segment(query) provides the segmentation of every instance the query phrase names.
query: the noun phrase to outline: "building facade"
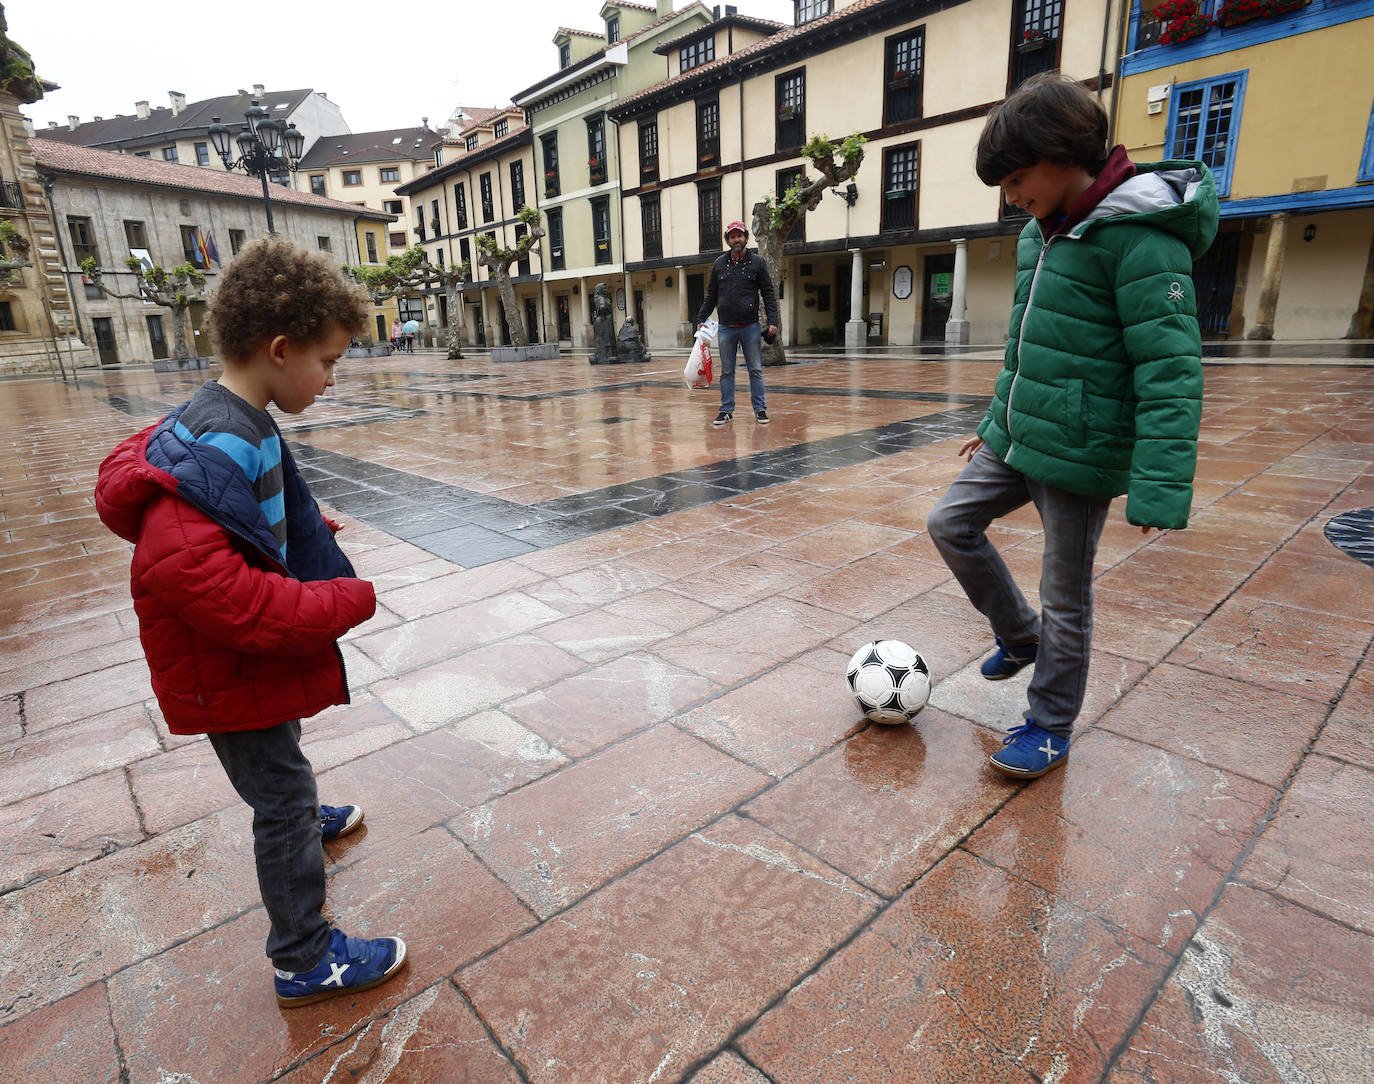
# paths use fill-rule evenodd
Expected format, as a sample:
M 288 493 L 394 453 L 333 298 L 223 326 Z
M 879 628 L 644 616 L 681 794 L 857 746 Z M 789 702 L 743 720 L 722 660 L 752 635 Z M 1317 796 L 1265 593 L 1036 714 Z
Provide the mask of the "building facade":
M 1221 200 L 1221 232 L 1194 273 L 1204 334 L 1213 338 L 1337 339 L 1374 337 L 1374 61 L 1374 0 L 1201 0 L 1189 24 L 1179 14 L 1166 22 L 1134 0 L 1114 119 L 1115 134 L 1136 160 L 1197 158 L 1212 166 Z
M 106 284 L 117 293 L 137 294 L 135 275 L 124 266 L 129 255 L 141 256 L 166 269 L 188 262 L 206 274 L 206 294 L 212 296 L 219 273 L 245 244 L 266 234 L 266 215 L 258 179 L 38 139 L 30 143 L 37 173 L 47 194 L 54 220 L 61 279 L 73 293 L 77 326 L 103 366 L 144 363 L 168 357 L 174 337 L 172 311 L 142 301 L 116 298 L 85 277 L 80 266 L 85 257 L 94 258 Z M 360 262 L 357 241 L 360 221 L 386 231 L 393 219 L 384 213 L 287 189 L 272 189 L 272 212 L 277 235 L 306 247 L 330 252 L 340 264 Z M 204 304 L 191 307 L 192 343 L 198 356 L 208 356 L 211 348 L 201 329 Z M 384 341 L 390 327 L 375 313 L 368 333 Z
M 698 313 L 711 263 L 723 248 L 722 224 L 737 218 L 749 224 L 756 201 L 785 192 L 808 167 L 801 148 L 816 133 L 839 139 L 856 130 L 866 138 L 865 159 L 852 186 L 828 193 L 788 240 L 779 290 L 785 343 L 805 345 L 847 341 L 850 346 L 931 342 L 998 342 L 1005 336 L 1014 276 L 1014 239 L 1026 219 L 1003 206 L 998 189 L 985 187 L 972 171 L 976 145 L 988 111 L 1018 84 L 1039 71 L 1057 67 L 1099 92 L 1110 109 L 1111 55 L 1102 44 L 1114 31 L 1114 9 L 1104 0 L 1087 0 L 1068 9 L 1057 0 L 965 0 L 959 3 L 862 0 L 841 4 L 800 0 L 794 25 L 766 34 L 756 27 L 730 37 L 725 18 L 710 37 L 710 58 L 684 51 L 693 41 L 667 42 L 673 76 L 609 108 L 619 127 L 624 184 L 627 270 L 636 304 L 643 306 L 651 346 L 678 343 Z
M 429 262 L 438 268 L 470 264 L 470 279 L 461 292 L 462 313 L 450 314 L 444 288 L 436 286 L 402 301 L 410 317 L 439 328 L 446 328 L 452 318 L 462 318 L 466 342 L 489 346 L 509 344 L 511 313 L 506 313 L 489 270 L 478 265 L 478 236 L 488 234 L 503 248 L 515 248 L 528 229 L 517 217 L 522 207 L 536 205 L 535 163 L 530 129 L 523 124 L 523 111 L 512 107 L 486 116 L 445 140 L 437 156 L 444 163 L 397 190 L 414 207 L 414 235 L 426 251 Z M 526 259 L 511 267 L 519 319 L 523 320 L 530 342 L 548 341 L 557 334 L 558 318 L 547 309 L 540 285 L 544 265 L 537 245 Z
M 95 353 L 80 337 L 68 282 L 64 276 L 52 213 L 36 168 L 31 142 L 20 112 L 21 102 L 6 88 L 0 88 L 0 220 L 15 232 L 18 241 L 0 242 L 0 262 L 29 265 L 0 270 L 0 373 L 16 373 L 68 371 L 94 364 Z
M 667 62 L 654 49 L 660 41 L 676 37 L 709 23 L 712 15 L 702 3 L 692 3 L 674 12 L 671 0 L 659 0 L 656 6 L 609 2 L 600 7 L 603 29 L 593 32 L 560 28 L 554 38 L 559 66 L 554 74 L 513 96 L 529 120 L 538 177 L 537 204 L 544 215 L 547 234 L 542 243 L 546 302 L 560 340 L 587 349 L 592 341 L 590 298 L 595 285 L 605 281 L 616 298 L 621 320 L 627 313 L 624 254 L 626 239 L 622 216 L 623 136 L 611 112 L 617 101 L 665 79 Z

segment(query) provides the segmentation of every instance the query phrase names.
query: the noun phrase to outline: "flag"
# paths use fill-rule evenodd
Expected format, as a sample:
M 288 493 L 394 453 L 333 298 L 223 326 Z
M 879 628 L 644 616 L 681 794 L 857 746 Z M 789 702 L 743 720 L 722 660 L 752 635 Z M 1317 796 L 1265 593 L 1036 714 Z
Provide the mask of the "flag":
M 207 251 L 209 258 L 214 260 L 217 267 L 221 267 L 220 259 L 213 238 L 213 234 L 207 234 L 205 238 Z
M 196 244 L 201 257 L 202 266 L 208 270 L 210 259 L 203 233 L 198 227 L 195 232 Z

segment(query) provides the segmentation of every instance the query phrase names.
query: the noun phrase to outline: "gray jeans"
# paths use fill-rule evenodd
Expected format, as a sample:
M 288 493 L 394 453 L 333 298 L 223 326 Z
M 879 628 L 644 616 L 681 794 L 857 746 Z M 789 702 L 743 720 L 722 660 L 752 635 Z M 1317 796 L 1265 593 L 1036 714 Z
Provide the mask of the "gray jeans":
M 301 722 L 291 721 L 266 729 L 209 734 L 210 741 L 237 793 L 254 810 L 253 829 L 255 859 L 261 895 L 271 925 L 265 951 L 278 969 L 296 972 L 309 970 L 322 960 L 328 948 L 330 925 L 321 913 L 325 900 L 325 867 L 314 770 L 300 747 Z
M 1091 649 L 1093 563 L 1112 499 L 1085 497 L 1030 480 L 1007 465 L 985 445 L 979 449 L 928 517 L 927 526 L 935 545 L 976 609 L 988 618 L 993 634 L 1012 645 L 1039 639 L 1039 648 L 1029 689 L 1026 718 L 1063 737 L 1068 737 L 1084 702 Z M 1029 503 L 1034 502 L 1045 530 L 1040 587 L 1041 615 L 1032 609 L 985 532 L 991 522 Z

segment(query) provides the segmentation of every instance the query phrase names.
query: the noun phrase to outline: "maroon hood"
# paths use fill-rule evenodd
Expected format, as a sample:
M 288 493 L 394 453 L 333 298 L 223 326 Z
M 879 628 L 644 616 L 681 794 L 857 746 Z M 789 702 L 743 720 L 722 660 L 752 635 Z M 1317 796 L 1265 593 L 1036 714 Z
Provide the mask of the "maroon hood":
M 1136 165 L 1129 159 L 1124 145 L 1117 144 L 1112 150 L 1103 168 L 1088 188 L 1076 199 L 1063 219 L 1056 223 L 1051 217 L 1041 221 L 1042 229 L 1047 237 L 1067 232 L 1080 222 L 1113 190 L 1136 173 Z

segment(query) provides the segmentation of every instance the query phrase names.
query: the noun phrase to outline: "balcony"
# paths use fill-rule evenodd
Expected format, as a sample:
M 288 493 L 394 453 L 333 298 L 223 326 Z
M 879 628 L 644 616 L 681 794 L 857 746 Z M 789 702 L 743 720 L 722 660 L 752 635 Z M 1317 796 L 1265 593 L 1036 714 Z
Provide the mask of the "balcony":
M 1131 8 L 1127 55 L 1122 60 L 1122 76 L 1173 66 L 1181 62 L 1203 58 L 1355 20 L 1367 14 L 1367 7 L 1345 0 L 1168 0 L 1145 11 L 1141 0 L 1134 0 Z
M 21 186 L 18 181 L 2 181 L 0 185 L 0 207 L 22 210 L 25 206 L 25 202 Z

